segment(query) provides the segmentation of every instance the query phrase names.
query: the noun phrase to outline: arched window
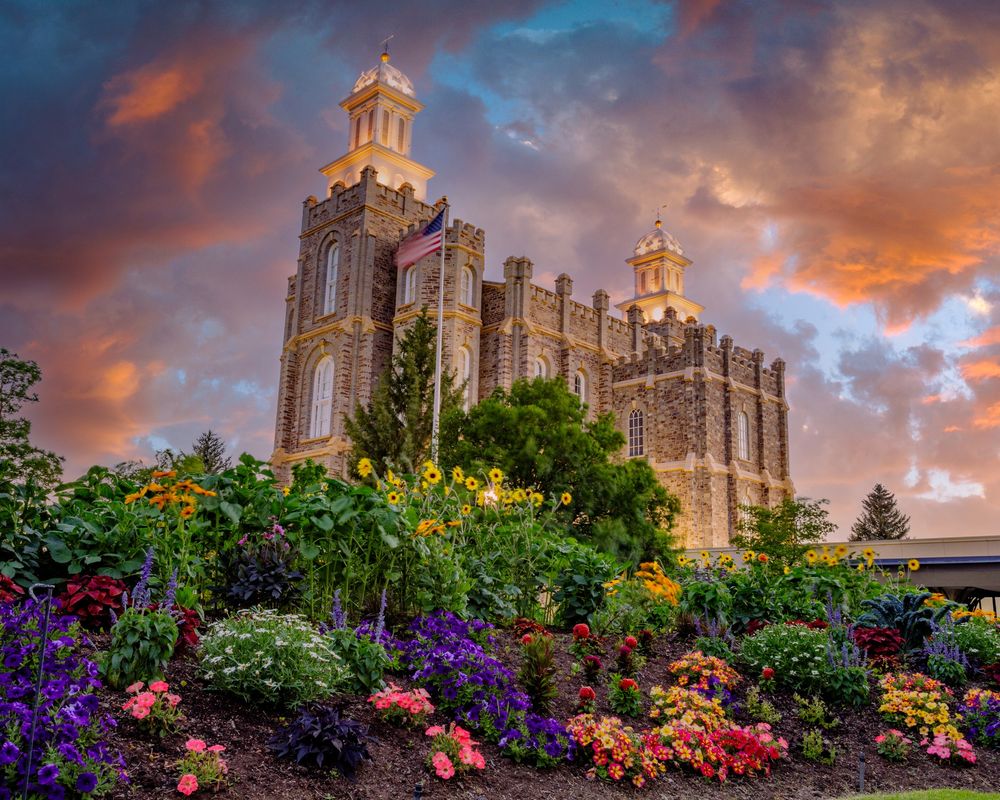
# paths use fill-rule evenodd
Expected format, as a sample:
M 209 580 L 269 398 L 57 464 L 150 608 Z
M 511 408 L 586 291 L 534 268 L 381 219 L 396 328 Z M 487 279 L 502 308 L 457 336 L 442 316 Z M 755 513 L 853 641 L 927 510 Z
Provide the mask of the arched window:
M 472 357 L 471 352 L 467 346 L 462 346 L 459 350 L 459 382 L 463 384 L 464 406 L 465 410 L 468 410 L 471 404 L 472 388 L 471 373 Z
M 403 118 L 399 118 L 398 121 L 397 144 L 397 150 L 402 153 L 405 147 L 405 122 Z
M 647 275 L 645 271 L 641 273 L 640 280 L 640 293 L 645 294 L 647 290 Z
M 382 119 L 382 123 L 380 133 L 380 140 L 381 144 L 388 145 L 390 122 L 390 112 L 387 110 L 383 110 Z
M 411 265 L 406 271 L 404 275 L 404 281 L 403 304 L 413 303 L 416 296 L 416 289 L 417 269 L 415 265 Z
M 359 114 L 355 122 L 355 126 L 354 147 L 358 147 L 361 142 L 361 132 L 362 118 Z
M 642 456 L 644 453 L 644 417 L 642 411 L 635 409 L 629 414 L 628 423 L 628 453 L 629 457 Z
M 535 359 L 534 368 L 534 377 L 546 379 L 549 377 L 548 372 L 548 364 L 544 357 L 540 356 Z
M 329 436 L 331 431 L 331 423 L 333 399 L 334 367 L 333 359 L 329 356 L 325 356 L 317 363 L 314 373 L 310 425 L 310 438 L 317 438 Z
M 323 305 L 323 314 L 330 314 L 335 311 L 340 255 L 339 245 L 333 244 L 328 251 L 326 267 L 324 300 Z
M 366 142 L 372 141 L 373 137 L 373 130 L 375 113 L 374 109 L 368 111 L 367 131 Z
M 581 403 L 587 403 L 587 379 L 585 374 L 582 370 L 578 370 L 575 374 L 574 379 L 573 391 L 578 397 Z
M 750 460 L 750 429 L 748 416 L 745 412 L 740 411 L 738 417 L 737 446 L 737 457 L 743 460 Z
M 473 299 L 475 278 L 472 268 L 466 265 L 462 267 L 460 289 L 460 302 L 465 305 L 471 307 L 475 305 Z

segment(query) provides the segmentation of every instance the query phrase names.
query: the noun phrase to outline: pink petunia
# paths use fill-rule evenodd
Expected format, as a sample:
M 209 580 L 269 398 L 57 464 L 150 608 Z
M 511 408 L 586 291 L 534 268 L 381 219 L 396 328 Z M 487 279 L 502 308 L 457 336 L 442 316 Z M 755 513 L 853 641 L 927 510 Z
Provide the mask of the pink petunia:
M 206 750 L 206 743 L 204 740 L 191 738 L 185 744 L 186 749 L 192 752 L 200 753 Z
M 206 751 L 216 753 L 223 752 L 226 750 L 225 746 L 219 744 L 215 744 L 208 747 Z
M 156 681 L 151 683 L 149 687 L 150 691 L 157 693 L 167 692 L 169 689 L 169 685 L 164 681 Z
M 140 720 L 145 718 L 149 716 L 150 712 L 149 708 L 145 706 L 136 705 L 131 712 L 133 717 Z
M 195 792 L 199 787 L 196 776 L 190 773 L 187 773 L 180 778 L 176 789 L 183 794 L 188 796 Z
M 425 735 L 432 737 L 445 733 L 445 729 L 441 725 L 437 725 L 426 728 Z
M 155 704 L 157 699 L 156 695 L 151 692 L 144 692 L 136 696 L 136 704 L 150 709 Z
M 145 684 L 141 681 L 138 681 L 125 688 L 125 692 L 129 694 L 134 694 L 142 690 Z

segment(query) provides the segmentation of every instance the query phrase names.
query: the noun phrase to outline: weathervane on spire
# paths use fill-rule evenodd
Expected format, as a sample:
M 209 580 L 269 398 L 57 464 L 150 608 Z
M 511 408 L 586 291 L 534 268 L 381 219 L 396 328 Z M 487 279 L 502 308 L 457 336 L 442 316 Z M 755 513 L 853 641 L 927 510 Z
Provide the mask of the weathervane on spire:
M 666 207 L 666 203 L 662 205 L 657 207 L 655 211 L 655 227 L 660 228 L 662 224 L 661 215 L 661 211 Z
M 394 38 L 394 34 L 389 34 L 386 38 L 382 40 L 382 51 L 381 58 L 383 62 L 389 62 L 389 41 Z

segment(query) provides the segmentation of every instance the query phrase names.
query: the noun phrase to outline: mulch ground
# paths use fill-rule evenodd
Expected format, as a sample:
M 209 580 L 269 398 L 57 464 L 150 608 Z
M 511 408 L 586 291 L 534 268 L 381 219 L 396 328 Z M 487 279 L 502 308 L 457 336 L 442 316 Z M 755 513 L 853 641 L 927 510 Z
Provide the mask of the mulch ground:
M 866 756 L 866 792 L 880 792 L 946 787 L 996 791 L 1000 786 L 1000 752 L 977 747 L 979 762 L 975 767 L 943 767 L 932 763 L 929 757 L 916 749 L 903 764 L 888 763 L 875 753 L 871 740 L 886 727 L 871 704 L 863 710 L 836 709 L 841 725 L 824 734 L 838 750 L 835 766 L 818 765 L 801 758 L 800 746 L 804 729 L 789 697 L 770 698 L 784 717 L 773 729 L 791 743 L 791 759 L 777 764 L 770 777 L 731 780 L 723 784 L 673 770 L 644 790 L 586 780 L 586 763 L 546 771 L 520 766 L 501 756 L 497 748 L 486 743 L 481 747 L 488 766 L 483 772 L 442 783 L 423 767 L 428 744 L 421 731 L 408 731 L 379 722 L 363 698 L 345 697 L 334 699 L 347 715 L 368 725 L 377 740 L 369 746 L 374 761 L 363 765 L 355 782 L 276 759 L 268 750 L 267 740 L 288 719 L 268 709 L 253 707 L 209 691 L 198 677 L 195 658 L 189 654 L 175 658 L 167 675 L 172 690 L 180 692 L 186 717 L 181 734 L 161 739 L 144 736 L 119 709 L 124 695 L 107 691 L 102 699 L 108 710 L 122 722 L 109 738 L 126 758 L 131 784 L 115 792 L 113 798 L 179 798 L 175 765 L 189 736 L 226 745 L 231 784 L 217 795 L 221 800 L 304 799 L 410 800 L 419 786 L 419 796 L 430 799 L 507 800 L 581 798 L 585 800 L 642 795 L 658 798 L 780 798 L 790 800 L 837 797 L 857 791 L 859 755 Z M 571 674 L 570 636 L 556 634 L 560 691 L 552 716 L 565 719 L 572 716 L 582 676 Z M 690 649 L 672 637 L 663 637 L 640 677 L 642 689 L 671 683 L 666 663 Z M 520 647 L 513 633 L 499 630 L 497 657 L 516 670 Z M 596 712 L 609 714 L 604 689 L 595 686 L 599 696 Z M 610 642 L 605 664 L 613 664 Z M 407 680 L 393 676 L 396 683 L 406 686 Z M 447 722 L 442 715 L 435 715 L 433 722 Z

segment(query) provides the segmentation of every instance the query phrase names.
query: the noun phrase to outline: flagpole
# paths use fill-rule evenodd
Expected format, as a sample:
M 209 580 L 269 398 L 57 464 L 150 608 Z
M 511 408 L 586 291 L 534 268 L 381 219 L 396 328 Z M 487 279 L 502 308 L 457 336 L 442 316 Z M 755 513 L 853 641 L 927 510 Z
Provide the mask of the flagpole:
M 438 459 L 439 429 L 440 425 L 442 358 L 443 342 L 443 322 L 445 287 L 445 254 L 446 240 L 449 212 L 447 197 L 441 198 L 445 205 L 440 256 L 438 308 L 437 317 L 437 340 L 436 347 L 432 427 L 431 460 L 436 463 Z

